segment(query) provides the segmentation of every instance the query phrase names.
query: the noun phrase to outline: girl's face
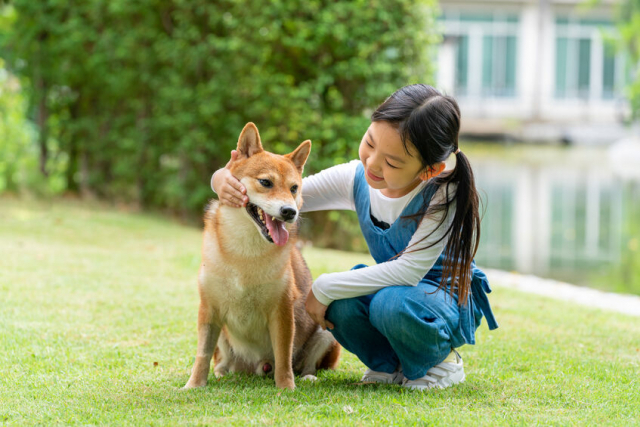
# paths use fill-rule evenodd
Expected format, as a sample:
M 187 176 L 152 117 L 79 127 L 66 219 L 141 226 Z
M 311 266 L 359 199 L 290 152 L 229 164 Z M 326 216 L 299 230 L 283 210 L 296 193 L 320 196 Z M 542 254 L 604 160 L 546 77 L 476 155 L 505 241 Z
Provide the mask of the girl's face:
M 400 135 L 396 129 L 386 121 L 372 122 L 362 140 L 359 149 L 359 156 L 364 166 L 367 183 L 373 188 L 381 190 L 383 195 L 394 198 L 401 197 L 409 193 L 422 181 L 430 177 L 423 167 L 418 152 L 412 145 L 408 143 L 409 155 L 405 152 Z

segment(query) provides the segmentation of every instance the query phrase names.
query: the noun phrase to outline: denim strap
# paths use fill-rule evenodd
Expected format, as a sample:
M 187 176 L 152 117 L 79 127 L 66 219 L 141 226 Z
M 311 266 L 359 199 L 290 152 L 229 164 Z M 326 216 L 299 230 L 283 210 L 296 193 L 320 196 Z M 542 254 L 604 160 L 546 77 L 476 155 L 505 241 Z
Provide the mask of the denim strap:
M 498 325 L 490 306 L 487 294 L 491 292 L 486 275 L 478 269 L 474 274 L 474 277 L 471 283 L 472 298 L 478 306 L 486 319 L 488 327 L 491 330 L 497 329 Z

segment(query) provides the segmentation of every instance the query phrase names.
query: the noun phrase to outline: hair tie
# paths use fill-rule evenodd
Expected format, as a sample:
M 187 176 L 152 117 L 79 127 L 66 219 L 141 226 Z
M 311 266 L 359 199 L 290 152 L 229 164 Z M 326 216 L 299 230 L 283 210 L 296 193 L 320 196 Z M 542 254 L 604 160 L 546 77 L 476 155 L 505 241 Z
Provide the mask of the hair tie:
M 460 154 L 461 149 L 460 151 L 460 148 L 459 148 L 453 153 L 457 155 L 459 152 Z

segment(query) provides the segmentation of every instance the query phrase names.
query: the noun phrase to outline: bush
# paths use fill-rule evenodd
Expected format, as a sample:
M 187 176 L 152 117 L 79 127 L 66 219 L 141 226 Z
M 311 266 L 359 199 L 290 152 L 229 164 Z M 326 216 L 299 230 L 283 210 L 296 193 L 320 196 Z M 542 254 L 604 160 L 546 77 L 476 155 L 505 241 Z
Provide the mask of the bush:
M 371 110 L 399 86 L 420 81 L 430 81 L 429 50 L 436 40 L 434 0 L 349 1 L 310 0 L 305 2 L 246 0 L 197 1 L 123 0 L 88 0 L 71 5 L 57 0 L 15 0 L 3 9 L 18 16 L 1 43 L 11 71 L 20 77 L 28 99 L 30 115 L 38 129 L 37 145 L 43 171 L 64 178 L 64 189 L 186 213 L 198 213 L 211 194 L 208 184 L 211 173 L 226 162 L 245 122 L 256 122 L 269 149 L 284 154 L 306 138 L 314 142 L 307 173 L 354 158 Z

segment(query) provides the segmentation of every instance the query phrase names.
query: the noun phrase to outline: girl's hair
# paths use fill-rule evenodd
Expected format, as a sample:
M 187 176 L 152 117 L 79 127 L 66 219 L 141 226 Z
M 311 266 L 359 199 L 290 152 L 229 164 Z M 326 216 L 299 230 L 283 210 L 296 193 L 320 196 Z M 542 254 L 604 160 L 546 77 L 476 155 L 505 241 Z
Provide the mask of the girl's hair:
M 467 301 L 472 277 L 471 266 L 479 243 L 480 233 L 479 198 L 476 190 L 474 176 L 469 162 L 466 156 L 458 150 L 458 137 L 460 126 L 460 112 L 457 102 L 451 97 L 443 95 L 431 86 L 420 84 L 415 84 L 399 89 L 381 104 L 372 114 L 371 121 L 385 121 L 397 128 L 402 140 L 405 151 L 410 154 L 407 143 L 410 143 L 418 152 L 425 170 L 437 163 L 445 161 L 452 153 L 456 153 L 456 167 L 451 171 L 443 173 L 432 180 L 440 188 L 444 188 L 445 197 L 443 202 L 436 205 L 430 205 L 430 200 L 425 196 L 423 206 L 419 213 L 410 217 L 420 220 L 426 215 L 444 211 L 439 226 L 445 222 L 450 204 L 455 203 L 455 212 L 452 222 L 443 237 L 429 246 L 433 246 L 448 237 L 445 252 L 444 270 L 439 289 L 446 288 L 448 279 L 451 278 L 450 294 L 457 292 L 458 304 L 463 305 Z M 454 194 L 450 194 L 449 184 L 455 184 Z M 425 186 L 423 191 L 429 191 L 429 186 Z

